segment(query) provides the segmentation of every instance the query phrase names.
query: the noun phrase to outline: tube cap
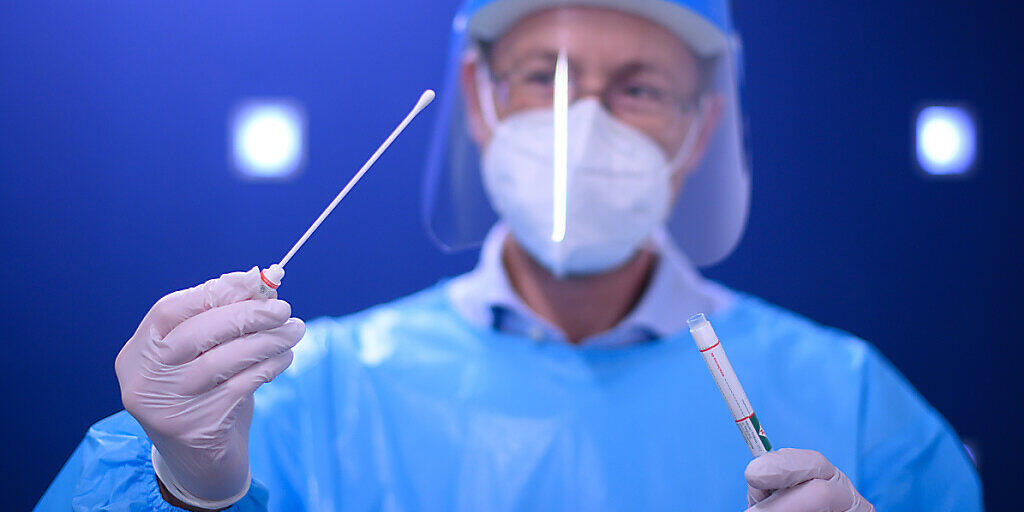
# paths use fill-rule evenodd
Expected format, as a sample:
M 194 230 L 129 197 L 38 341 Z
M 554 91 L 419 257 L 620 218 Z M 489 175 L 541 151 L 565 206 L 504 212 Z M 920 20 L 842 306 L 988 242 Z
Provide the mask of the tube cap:
M 285 272 L 281 266 L 277 264 L 273 264 L 268 269 L 261 270 L 260 274 L 261 278 L 266 285 L 272 289 L 277 289 L 280 285 Z

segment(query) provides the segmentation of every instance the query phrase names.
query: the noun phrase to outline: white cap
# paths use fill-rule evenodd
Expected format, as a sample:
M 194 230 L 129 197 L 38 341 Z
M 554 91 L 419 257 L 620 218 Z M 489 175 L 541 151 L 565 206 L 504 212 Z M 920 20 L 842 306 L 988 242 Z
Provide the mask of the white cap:
M 260 271 L 261 277 L 270 288 L 275 289 L 280 286 L 283 277 L 285 273 L 284 269 L 278 264 L 273 264 L 268 268 Z
M 718 341 L 717 337 L 713 329 L 703 313 L 699 313 L 691 317 L 687 321 L 691 335 L 696 343 L 699 349 L 703 351 L 714 346 Z
M 689 45 L 699 56 L 706 57 L 715 55 L 726 49 L 730 43 L 725 33 L 704 17 L 688 8 L 678 4 L 661 0 L 573 0 L 569 2 L 562 0 L 496 0 L 483 7 L 471 16 L 469 23 L 469 33 L 473 38 L 483 41 L 492 41 L 502 35 L 518 21 L 534 12 L 553 7 L 578 6 L 607 8 L 629 13 L 654 21 L 666 28 Z

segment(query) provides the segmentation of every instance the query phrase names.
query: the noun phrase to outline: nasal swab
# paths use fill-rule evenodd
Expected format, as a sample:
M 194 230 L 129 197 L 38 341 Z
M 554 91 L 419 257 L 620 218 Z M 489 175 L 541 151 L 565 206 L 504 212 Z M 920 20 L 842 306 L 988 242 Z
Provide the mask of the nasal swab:
M 284 274 L 284 267 L 327 217 L 412 120 L 421 111 L 432 102 L 435 96 L 434 91 L 429 89 L 423 92 L 415 106 L 351 179 L 327 207 L 279 262 L 260 272 L 262 283 L 268 288 L 265 293 L 277 288 L 280 284 Z
M 753 457 L 757 457 L 771 451 L 771 446 L 734 371 L 716 334 L 703 313 L 699 313 L 688 319 L 689 330 L 733 417 Z

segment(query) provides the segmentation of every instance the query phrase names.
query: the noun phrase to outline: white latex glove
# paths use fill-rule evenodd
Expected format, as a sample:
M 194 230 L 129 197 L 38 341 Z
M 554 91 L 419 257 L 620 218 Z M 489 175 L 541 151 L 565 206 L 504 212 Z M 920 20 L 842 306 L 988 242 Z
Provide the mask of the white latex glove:
M 164 297 L 153 306 L 116 358 L 115 368 L 125 409 L 140 423 L 153 444 L 153 465 L 166 489 L 188 505 L 208 509 L 223 508 L 244 497 L 251 483 L 248 456 L 248 434 L 253 412 L 253 391 L 285 370 L 292 360 L 291 348 L 300 340 L 306 328 L 300 319 L 290 317 L 291 307 L 270 290 L 267 299 L 259 294 L 261 280 L 257 267 L 247 272 L 234 272 Z
M 748 484 L 748 512 L 873 512 L 874 508 L 856 490 L 849 479 L 820 453 L 812 450 L 785 448 L 762 455 L 750 462 L 745 471 L 745 477 Z

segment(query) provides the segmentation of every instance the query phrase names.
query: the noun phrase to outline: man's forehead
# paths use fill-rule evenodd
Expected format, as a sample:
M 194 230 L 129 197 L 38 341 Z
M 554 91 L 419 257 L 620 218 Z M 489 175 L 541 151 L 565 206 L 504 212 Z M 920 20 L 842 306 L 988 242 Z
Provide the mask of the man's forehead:
M 590 7 L 562 7 L 539 11 L 521 19 L 492 44 L 492 58 L 510 66 L 527 59 L 552 59 L 561 51 L 566 51 L 572 58 L 606 66 L 643 64 L 655 67 L 688 67 L 688 63 L 696 64 L 696 57 L 686 44 L 658 24 L 638 16 L 610 9 Z

